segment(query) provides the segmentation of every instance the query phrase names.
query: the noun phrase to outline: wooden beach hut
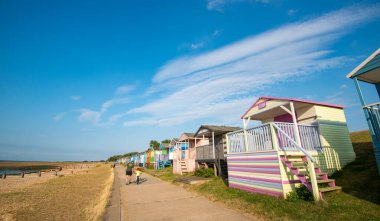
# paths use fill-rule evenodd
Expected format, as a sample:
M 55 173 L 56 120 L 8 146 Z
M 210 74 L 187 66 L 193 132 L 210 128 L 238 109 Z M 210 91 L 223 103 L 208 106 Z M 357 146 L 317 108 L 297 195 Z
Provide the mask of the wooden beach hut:
M 145 152 L 147 153 L 146 164 L 148 168 L 150 167 L 155 168 L 155 164 L 156 164 L 155 160 L 156 152 L 158 148 L 153 147 L 149 147 L 147 151 Z
M 171 164 L 171 162 L 169 160 L 169 143 L 161 143 L 157 151 L 155 151 L 155 169 L 162 169 L 166 166 L 172 165 Z
M 227 152 L 226 138 L 226 134 L 241 129 L 240 127 L 221 126 L 213 125 L 201 125 L 197 131 L 194 136 L 199 138 L 196 143 L 196 157 L 195 161 L 196 163 L 196 167 L 209 167 L 214 168 L 215 172 L 219 175 L 226 178 L 228 174 L 227 169 L 227 164 L 225 156 Z
M 174 138 L 170 141 L 169 146 L 169 162 L 170 160 L 172 164 L 173 163 L 174 155 L 174 151 L 176 147 L 176 142 L 177 144 L 178 140 L 177 138 Z
M 181 174 L 195 171 L 195 158 L 196 154 L 195 145 L 197 139 L 194 137 L 194 133 L 183 133 L 178 140 L 178 142 L 176 142 L 176 146 L 173 155 L 173 173 L 177 174 Z
M 372 138 L 377 165 L 379 175 L 380 173 L 380 99 L 379 101 L 380 95 L 380 47 L 370 56 L 365 60 L 358 66 L 347 75 L 347 77 L 353 79 L 355 83 L 356 88 L 359 95 L 360 100 L 370 131 Z M 360 87 L 360 83 L 365 84 L 373 85 L 376 89 L 375 96 L 376 97 L 371 103 L 367 103 L 369 98 L 364 96 L 362 92 L 362 87 Z
M 321 200 L 322 193 L 339 189 L 335 184 L 334 180 L 328 178 L 328 175 L 340 169 L 356 158 L 349 135 L 344 112 L 342 106 L 298 99 L 265 97 L 260 97 L 246 112 L 242 117 L 244 129 L 229 133 L 227 137 L 228 151 L 227 158 L 229 181 L 229 186 L 249 191 L 272 195 L 286 198 L 287 194 L 298 185 L 305 185 L 313 194 L 315 200 Z M 262 123 L 258 126 L 248 128 L 249 123 L 254 120 Z M 318 184 L 324 184 L 329 187 L 318 188 Z

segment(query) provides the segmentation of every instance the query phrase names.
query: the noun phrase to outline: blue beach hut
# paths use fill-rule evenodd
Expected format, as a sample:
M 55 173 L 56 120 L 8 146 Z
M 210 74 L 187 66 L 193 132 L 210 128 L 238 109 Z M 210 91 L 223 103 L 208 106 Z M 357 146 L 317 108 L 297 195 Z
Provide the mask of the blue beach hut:
M 371 55 L 358 66 L 347 75 L 347 77 L 353 79 L 357 90 L 366 119 L 370 130 L 374 146 L 374 150 L 377 163 L 378 172 L 380 175 L 380 101 L 380 51 L 380 47 Z M 366 97 L 362 94 L 362 89 L 359 82 L 372 85 L 376 88 L 377 94 L 377 102 L 368 104 L 366 101 Z

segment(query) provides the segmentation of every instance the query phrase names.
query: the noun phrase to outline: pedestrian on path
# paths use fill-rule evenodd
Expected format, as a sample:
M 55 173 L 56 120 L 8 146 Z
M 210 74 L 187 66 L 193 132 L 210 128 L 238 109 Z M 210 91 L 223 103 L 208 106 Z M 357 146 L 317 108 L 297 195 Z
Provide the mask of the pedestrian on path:
M 136 176 L 136 184 L 139 184 L 140 182 L 140 178 L 142 171 L 141 173 L 140 168 L 138 168 L 135 170 Z
M 126 175 L 126 185 L 129 185 L 131 182 L 131 177 L 133 173 L 134 165 L 133 161 L 132 161 L 127 164 Z

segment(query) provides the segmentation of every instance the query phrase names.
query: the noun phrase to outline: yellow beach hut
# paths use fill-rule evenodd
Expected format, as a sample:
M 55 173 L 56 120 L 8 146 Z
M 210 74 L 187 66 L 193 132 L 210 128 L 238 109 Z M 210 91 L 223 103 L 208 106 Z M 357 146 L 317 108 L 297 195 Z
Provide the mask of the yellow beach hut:
M 298 99 L 267 97 L 262 96 L 242 115 L 244 129 L 227 134 L 228 144 L 227 165 L 228 163 L 229 186 L 249 191 L 283 197 L 301 183 L 307 187 L 313 194 L 315 200 L 320 200 L 323 192 L 333 191 L 341 188 L 335 186 L 335 181 L 328 178 L 328 175 L 340 169 L 355 159 L 355 155 L 346 122 L 344 111 L 342 106 Z M 251 121 L 259 121 L 261 125 L 251 128 L 247 127 Z M 327 184 L 329 187 L 318 188 L 318 184 Z

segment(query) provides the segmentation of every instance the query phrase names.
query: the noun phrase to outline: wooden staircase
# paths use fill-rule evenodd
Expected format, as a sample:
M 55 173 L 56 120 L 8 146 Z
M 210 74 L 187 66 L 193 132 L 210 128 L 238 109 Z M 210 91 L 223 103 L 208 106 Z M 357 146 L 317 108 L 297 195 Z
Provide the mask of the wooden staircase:
M 304 155 L 299 156 L 283 155 L 280 157 L 282 162 L 300 181 L 304 186 L 306 186 L 309 191 L 313 193 L 313 190 L 308 169 L 308 164 L 307 157 Z M 341 187 L 335 185 L 335 179 L 328 179 L 328 174 L 321 171 L 320 167 L 314 164 L 314 168 L 317 180 L 318 188 L 320 197 L 322 200 L 322 193 L 339 190 L 341 190 Z
M 186 161 L 182 161 L 184 160 L 178 162 L 180 162 L 180 167 L 181 175 L 185 174 L 183 173 L 188 173 L 188 169 L 187 166 Z

